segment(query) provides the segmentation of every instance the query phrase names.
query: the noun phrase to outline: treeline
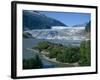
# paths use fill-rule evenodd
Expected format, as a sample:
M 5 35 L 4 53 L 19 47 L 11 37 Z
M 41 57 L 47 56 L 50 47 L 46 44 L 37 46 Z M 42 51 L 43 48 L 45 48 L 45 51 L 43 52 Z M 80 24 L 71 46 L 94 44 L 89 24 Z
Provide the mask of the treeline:
M 38 55 L 36 55 L 36 58 L 27 59 L 23 59 L 23 69 L 33 69 L 42 68 L 43 66 L 42 62 Z
M 86 32 L 90 32 L 91 30 L 91 21 L 90 21 L 86 24 L 85 29 Z
M 91 56 L 90 51 L 90 41 L 83 41 L 80 45 L 80 47 L 72 46 L 64 46 L 61 44 L 57 44 L 51 43 L 47 41 L 42 41 L 44 42 L 37 43 L 39 44 L 32 48 L 35 49 L 36 49 L 40 51 L 41 53 L 41 51 L 45 51 L 49 53 L 50 54 L 45 54 L 47 57 L 52 58 L 56 58 L 57 61 L 64 63 L 72 63 L 77 62 L 81 65 L 83 66 L 87 66 L 90 65 L 90 54 Z
M 56 58 L 57 61 L 65 63 L 73 63 L 79 61 L 79 47 L 70 46 L 66 47 L 68 46 L 64 46 L 61 44 L 57 44 L 51 43 L 47 41 L 43 41 L 43 42 L 38 43 L 38 45 L 32 48 L 35 49 L 36 49 L 40 51 L 40 52 L 44 50 L 45 51 L 49 52 L 49 54 L 45 54 L 47 57 L 52 58 Z
M 82 66 L 90 66 L 91 64 L 91 47 L 90 42 L 91 44 L 90 40 L 88 41 L 83 41 L 80 46 L 80 57 L 79 64 Z

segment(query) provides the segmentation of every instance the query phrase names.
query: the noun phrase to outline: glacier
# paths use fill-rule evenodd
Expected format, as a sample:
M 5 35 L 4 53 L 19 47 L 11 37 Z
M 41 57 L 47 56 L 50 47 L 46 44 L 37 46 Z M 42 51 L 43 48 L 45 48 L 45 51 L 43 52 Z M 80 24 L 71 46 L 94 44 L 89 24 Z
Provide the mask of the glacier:
M 24 33 L 30 33 L 32 36 L 33 37 L 37 39 L 54 39 L 67 40 L 86 40 L 87 38 L 85 32 L 85 27 L 66 27 L 66 28 L 61 26 L 59 27 L 60 26 L 54 27 L 56 26 L 52 27 L 51 29 L 36 29 L 24 31 Z

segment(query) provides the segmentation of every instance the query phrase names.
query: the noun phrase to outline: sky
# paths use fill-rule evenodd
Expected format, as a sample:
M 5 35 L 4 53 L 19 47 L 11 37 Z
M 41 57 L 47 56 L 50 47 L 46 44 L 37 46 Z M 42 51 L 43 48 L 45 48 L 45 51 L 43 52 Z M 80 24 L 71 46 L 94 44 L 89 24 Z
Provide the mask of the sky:
M 91 14 L 89 13 L 82 13 L 68 12 L 53 12 L 49 11 L 51 12 L 44 12 L 46 11 L 40 13 L 47 15 L 46 16 L 56 19 L 57 20 L 58 20 L 66 25 L 71 26 L 81 24 L 88 22 L 91 18 Z

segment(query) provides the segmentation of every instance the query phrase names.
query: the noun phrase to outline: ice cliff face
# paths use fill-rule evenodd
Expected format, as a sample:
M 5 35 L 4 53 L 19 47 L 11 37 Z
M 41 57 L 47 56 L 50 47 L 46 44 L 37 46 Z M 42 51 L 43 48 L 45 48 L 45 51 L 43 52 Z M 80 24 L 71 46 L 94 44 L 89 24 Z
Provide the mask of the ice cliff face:
M 53 29 L 44 29 L 30 30 L 23 32 L 25 33 L 30 33 L 34 38 L 41 39 L 56 39 L 69 40 L 85 40 L 86 38 L 86 36 L 84 32 L 85 28 L 86 27 L 67 27 L 69 28 L 64 29 L 66 28 L 62 29 L 64 28 L 57 29 L 59 28 L 55 29 L 57 28 Z

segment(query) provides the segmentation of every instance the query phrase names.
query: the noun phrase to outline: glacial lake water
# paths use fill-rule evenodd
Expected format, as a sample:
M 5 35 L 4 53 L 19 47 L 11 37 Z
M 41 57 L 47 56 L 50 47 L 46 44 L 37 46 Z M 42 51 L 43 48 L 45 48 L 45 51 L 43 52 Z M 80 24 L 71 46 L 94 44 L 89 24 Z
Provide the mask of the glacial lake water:
M 25 38 L 27 39 L 23 39 L 23 58 L 26 59 L 35 58 L 36 54 L 32 51 L 26 49 L 28 48 L 31 48 L 36 45 L 41 41 L 44 41 L 39 39 Z M 74 41 L 76 40 L 72 41 L 74 40 L 47 40 L 54 43 L 59 43 L 65 45 L 71 45 L 69 44 L 74 45 L 78 45 L 79 46 L 80 45 L 80 41 L 78 40 Z M 50 67 L 54 67 L 56 65 L 54 64 L 53 64 L 50 62 L 46 60 L 41 58 L 42 61 L 45 68 L 48 67 L 46 68 Z

